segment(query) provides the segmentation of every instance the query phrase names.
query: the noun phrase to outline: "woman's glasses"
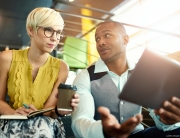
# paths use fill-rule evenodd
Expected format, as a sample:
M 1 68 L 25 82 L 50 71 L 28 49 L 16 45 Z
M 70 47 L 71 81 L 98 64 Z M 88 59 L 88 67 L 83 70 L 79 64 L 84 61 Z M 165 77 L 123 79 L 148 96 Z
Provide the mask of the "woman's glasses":
M 44 29 L 44 35 L 49 38 L 53 36 L 55 31 L 56 33 L 57 40 L 61 40 L 64 36 L 64 35 L 61 30 L 57 30 L 57 31 L 50 27 L 48 27 L 36 26 Z

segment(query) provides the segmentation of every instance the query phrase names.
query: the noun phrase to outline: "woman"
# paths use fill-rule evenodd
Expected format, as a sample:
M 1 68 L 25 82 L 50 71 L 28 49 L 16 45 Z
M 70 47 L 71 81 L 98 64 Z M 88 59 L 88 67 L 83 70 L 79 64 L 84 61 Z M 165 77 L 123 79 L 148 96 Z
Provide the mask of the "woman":
M 60 83 L 65 83 L 68 75 L 68 67 L 66 63 L 61 60 L 54 57 L 50 56 L 50 54 L 57 45 L 62 37 L 62 31 L 64 26 L 64 22 L 60 14 L 54 10 L 49 8 L 36 8 L 30 12 L 27 18 L 26 27 L 27 32 L 30 38 L 31 42 L 30 48 L 23 50 L 13 50 L 5 51 L 0 53 L 0 61 L 1 65 L 0 72 L 0 114 L 17 114 L 26 115 L 33 111 L 45 108 L 55 107 L 58 99 L 57 100 L 58 87 Z M 18 120 L 0 120 L 2 122 L 0 123 L 1 131 L 8 137 L 48 137 L 64 137 L 64 129 L 62 125 L 62 122 L 50 117 L 54 116 L 54 111 L 43 114 L 46 116 L 40 116 L 30 119 L 24 121 Z M 75 94 L 71 101 L 71 105 L 74 111 L 79 103 L 79 96 Z M 62 116 L 72 112 L 60 112 L 59 110 L 58 114 Z M 9 103 L 6 102 L 6 94 L 10 97 Z M 29 108 L 25 108 L 23 104 L 28 104 Z

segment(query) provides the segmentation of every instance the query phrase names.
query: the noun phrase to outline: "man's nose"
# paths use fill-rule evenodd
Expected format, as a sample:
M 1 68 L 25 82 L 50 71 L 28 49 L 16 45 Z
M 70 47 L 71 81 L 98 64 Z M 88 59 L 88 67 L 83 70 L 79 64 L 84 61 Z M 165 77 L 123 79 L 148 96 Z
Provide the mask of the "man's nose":
M 106 41 L 102 38 L 101 38 L 98 43 L 99 46 L 102 46 L 106 44 Z

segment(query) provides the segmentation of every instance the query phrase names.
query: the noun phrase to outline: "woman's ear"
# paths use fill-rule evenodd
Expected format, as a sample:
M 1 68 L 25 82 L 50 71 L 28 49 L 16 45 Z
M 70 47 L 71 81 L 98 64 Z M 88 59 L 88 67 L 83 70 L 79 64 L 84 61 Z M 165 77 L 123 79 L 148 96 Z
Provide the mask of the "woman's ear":
M 126 35 L 124 37 L 124 44 L 127 45 L 129 41 L 129 37 L 130 36 Z
M 28 31 L 27 29 L 29 36 L 33 36 L 34 34 L 34 30 L 30 27 L 28 27 Z

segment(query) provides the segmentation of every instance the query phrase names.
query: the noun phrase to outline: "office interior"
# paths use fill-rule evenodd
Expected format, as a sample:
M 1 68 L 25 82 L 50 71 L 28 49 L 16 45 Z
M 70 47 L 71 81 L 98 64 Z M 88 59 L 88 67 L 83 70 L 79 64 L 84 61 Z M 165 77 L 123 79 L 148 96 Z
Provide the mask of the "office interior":
M 95 30 L 98 24 L 107 20 L 114 20 L 122 23 L 125 27 L 129 36 L 130 40 L 127 46 L 127 56 L 136 62 L 139 60 L 145 48 L 151 49 L 160 54 L 168 57 L 180 63 L 180 0 L 106 0 L 36 0 L 0 0 L 0 51 L 15 49 L 23 49 L 29 47 L 30 41 L 25 29 L 26 18 L 29 12 L 36 7 L 50 7 L 60 12 L 65 22 L 64 32 L 65 36 L 55 49 L 55 50 L 50 54 L 67 62 L 70 68 L 69 75 L 66 84 L 72 84 L 75 77 L 81 70 L 86 68 L 99 58 L 96 48 L 94 37 Z M 149 125 L 153 125 L 152 119 L 150 119 L 144 110 L 145 117 L 144 122 Z

